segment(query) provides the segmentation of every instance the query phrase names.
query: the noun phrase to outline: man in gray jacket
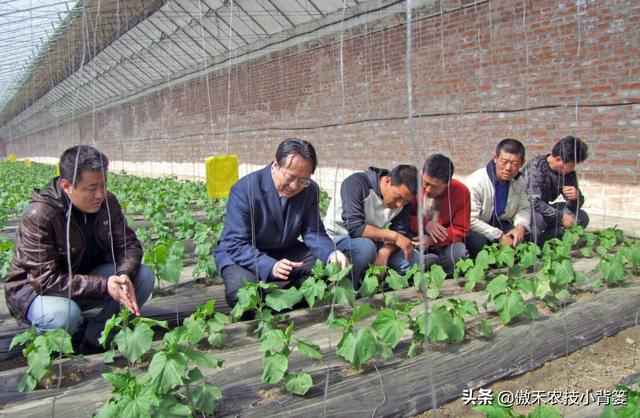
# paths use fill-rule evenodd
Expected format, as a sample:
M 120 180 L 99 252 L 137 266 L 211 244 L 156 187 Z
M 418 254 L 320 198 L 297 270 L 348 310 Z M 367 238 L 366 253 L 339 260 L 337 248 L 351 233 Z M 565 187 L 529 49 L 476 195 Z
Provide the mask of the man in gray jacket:
M 520 141 L 513 139 L 504 139 L 497 145 L 494 158 L 484 167 L 471 174 L 466 182 L 471 194 L 471 230 L 466 239 L 467 249 L 471 257 L 475 257 L 485 244 L 497 243 L 514 247 L 525 240 L 525 236 L 529 230 L 531 216 L 529 199 L 525 191 L 525 187 L 522 177 L 519 172 L 525 161 L 525 147 Z
M 547 240 L 557 237 L 562 237 L 565 228 L 569 228 L 575 224 L 585 227 L 589 224 L 589 218 L 586 212 L 580 209 L 584 202 L 584 197 L 579 188 L 575 169 L 576 165 L 587 159 L 588 155 L 588 146 L 578 138 L 568 136 L 563 138 L 554 145 L 550 154 L 537 156 L 529 162 L 523 171 L 527 192 L 532 200 L 532 210 L 533 214 L 531 227 L 533 238 L 538 245 L 542 245 Z M 565 201 L 553 203 L 561 195 Z
M 336 244 L 337 249 L 346 253 L 353 265 L 352 272 L 352 280 L 356 289 L 365 271 L 370 264 L 389 267 L 403 274 L 414 264 L 420 262 L 419 253 L 414 249 L 410 236 L 410 208 L 408 204 L 416 197 L 417 181 L 417 168 L 409 165 L 399 165 L 390 171 L 370 166 L 368 171 L 355 173 L 346 178 L 341 185 L 340 192 L 335 195 L 330 204 L 324 222 L 325 229 Z

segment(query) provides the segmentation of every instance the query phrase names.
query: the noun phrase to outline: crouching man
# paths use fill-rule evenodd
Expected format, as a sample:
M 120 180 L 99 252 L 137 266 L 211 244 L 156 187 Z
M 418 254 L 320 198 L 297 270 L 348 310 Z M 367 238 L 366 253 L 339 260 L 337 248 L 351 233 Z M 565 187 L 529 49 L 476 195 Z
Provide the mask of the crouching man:
M 141 245 L 135 234 L 129 227 L 116 197 L 106 190 L 108 161 L 106 156 L 91 146 L 80 145 L 67 149 L 60 158 L 60 176 L 53 178 L 45 188 L 34 192 L 16 234 L 15 253 L 5 283 L 5 294 L 10 312 L 17 320 L 33 325 L 39 334 L 60 327 L 80 340 L 79 352 L 99 351 L 98 340 L 107 320 L 124 306 L 134 315 L 140 315 L 140 307 L 149 297 L 154 285 L 154 276 L 150 268 L 141 264 L 143 253 Z M 83 311 L 103 307 L 98 315 L 84 323 Z

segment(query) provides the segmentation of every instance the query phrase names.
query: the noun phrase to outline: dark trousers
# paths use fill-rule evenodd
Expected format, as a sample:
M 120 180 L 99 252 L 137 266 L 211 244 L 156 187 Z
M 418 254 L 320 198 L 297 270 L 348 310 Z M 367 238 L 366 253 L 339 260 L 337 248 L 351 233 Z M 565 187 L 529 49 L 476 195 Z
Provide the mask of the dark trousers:
M 455 269 L 455 265 L 458 260 L 468 257 L 468 252 L 463 242 L 455 242 L 445 247 L 437 248 L 429 248 L 428 253 L 437 255 L 438 261 L 435 263 L 441 266 L 447 275 L 447 277 L 452 277 Z
M 304 244 L 300 242 L 294 246 L 284 249 L 266 253 L 277 260 L 285 258 L 295 262 L 303 261 L 305 265 L 301 268 L 292 270 L 289 276 L 289 281 L 284 281 L 270 277 L 268 281 L 273 282 L 282 287 L 287 287 L 294 286 L 299 287 L 302 283 L 310 274 L 317 259 L 312 255 L 310 251 Z M 234 264 L 227 266 L 222 269 L 221 274 L 225 284 L 225 297 L 229 308 L 233 308 L 237 302 L 237 292 L 242 287 L 245 282 L 257 282 L 258 278 L 257 273 Z
M 588 226 L 589 218 L 586 212 L 582 210 L 578 210 L 577 214 L 567 208 L 565 202 L 557 202 L 550 205 L 558 209 L 557 216 L 545 217 L 541 214 L 533 211 L 531 229 L 534 241 L 537 245 L 541 246 L 548 240 L 555 238 L 562 238 L 565 229 L 562 225 L 562 215 L 566 212 L 573 216 L 575 219 L 577 224 L 585 228 Z
M 465 240 L 466 247 L 470 258 L 475 259 L 475 258 L 485 245 L 489 245 L 495 242 L 499 242 L 496 240 L 492 241 L 483 235 L 475 231 L 471 230 L 468 234 Z M 515 228 L 512 222 L 501 220 L 503 221 L 498 220 L 498 222 L 492 222 L 489 224 L 499 229 L 503 232 L 507 232 Z

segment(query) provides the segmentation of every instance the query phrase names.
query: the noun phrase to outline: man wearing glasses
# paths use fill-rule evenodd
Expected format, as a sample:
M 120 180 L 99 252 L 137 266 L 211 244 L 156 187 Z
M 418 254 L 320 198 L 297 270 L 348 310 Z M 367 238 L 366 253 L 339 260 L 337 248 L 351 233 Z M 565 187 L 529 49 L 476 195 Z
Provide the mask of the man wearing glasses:
M 525 161 L 525 147 L 520 141 L 513 139 L 504 139 L 497 145 L 494 158 L 484 167 L 471 174 L 467 181 L 471 196 L 471 230 L 466 239 L 466 244 L 470 257 L 474 258 L 486 244 L 497 242 L 501 245 L 515 247 L 525 240 L 525 234 L 529 231 L 531 215 L 529 200 L 525 190 L 525 185 L 519 171 Z
M 278 281 L 297 286 L 309 275 L 316 260 L 324 262 L 338 262 L 342 268 L 349 264 L 345 254 L 335 250 L 333 243 L 326 233 L 319 215 L 319 186 L 310 179 L 317 165 L 316 153 L 310 142 L 296 138 L 290 138 L 283 141 L 278 147 L 274 161 L 262 169 L 243 177 L 232 187 L 227 205 L 224 227 L 215 255 L 218 269 L 225 283 L 225 296 L 230 309 L 237 303 L 237 293 L 245 281 Z

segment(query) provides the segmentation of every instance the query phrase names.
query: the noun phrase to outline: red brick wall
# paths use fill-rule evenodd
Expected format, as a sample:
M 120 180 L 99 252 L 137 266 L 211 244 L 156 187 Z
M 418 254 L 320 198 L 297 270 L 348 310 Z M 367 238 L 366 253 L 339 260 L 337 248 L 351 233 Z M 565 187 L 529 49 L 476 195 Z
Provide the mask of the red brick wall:
M 294 134 L 310 139 L 318 148 L 321 166 L 360 169 L 370 165 L 390 166 L 400 162 L 422 161 L 430 152 L 443 151 L 452 155 L 459 174 L 465 175 L 485 164 L 499 139 L 513 137 L 524 141 L 529 156 L 549 150 L 554 141 L 570 133 L 585 139 L 591 147 L 591 158 L 580 167 L 580 175 L 590 187 L 611 186 L 637 191 L 640 178 L 640 1 L 583 1 L 577 2 L 497 0 L 469 6 L 445 14 L 429 17 L 434 10 L 418 10 L 414 14 L 412 61 L 414 123 L 418 148 L 414 148 L 406 120 L 407 104 L 405 69 L 406 31 L 403 14 L 353 28 L 344 33 L 344 78 L 340 78 L 340 34 L 334 34 L 232 67 L 230 101 L 227 105 L 228 74 L 225 69 L 209 75 L 210 112 L 205 78 L 194 79 L 134 101 L 71 122 L 8 142 L 6 152 L 15 152 L 20 156 L 57 156 L 69 143 L 95 143 L 113 160 L 190 162 L 227 151 L 238 154 L 241 163 L 262 164 L 271 159 L 278 141 Z M 230 132 L 226 133 L 228 105 Z

